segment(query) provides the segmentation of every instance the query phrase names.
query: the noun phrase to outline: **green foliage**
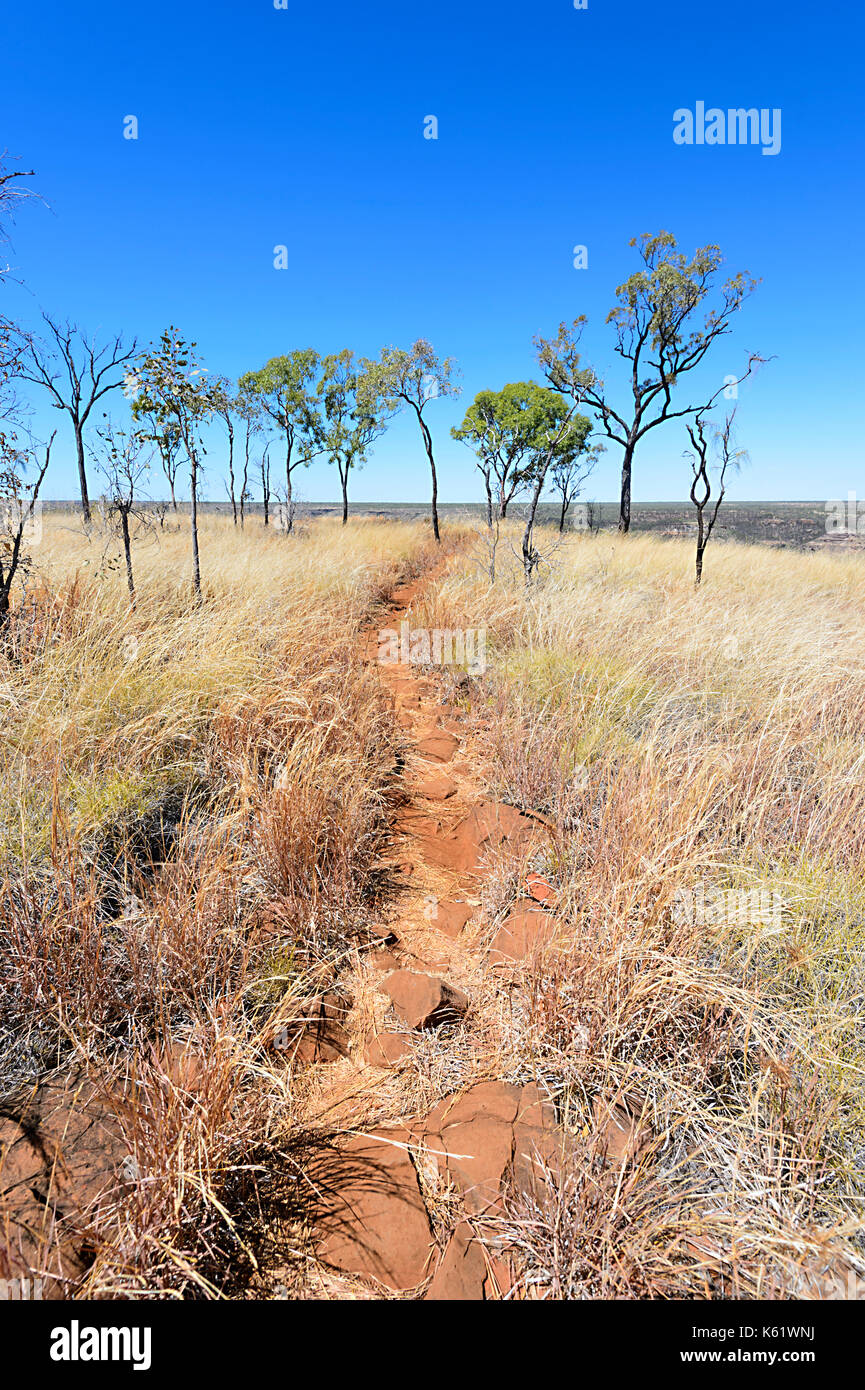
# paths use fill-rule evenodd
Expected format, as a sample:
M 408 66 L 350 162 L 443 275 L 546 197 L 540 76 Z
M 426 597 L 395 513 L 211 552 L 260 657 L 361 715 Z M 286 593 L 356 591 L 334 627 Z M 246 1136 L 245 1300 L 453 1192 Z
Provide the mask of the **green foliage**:
M 317 396 L 312 387 L 322 362 L 319 355 L 310 347 L 272 358 L 261 369 L 245 373 L 239 380 L 238 387 L 246 417 L 256 403 L 261 412 L 276 424 L 285 437 L 289 471 L 299 464 L 306 466 L 321 450 L 321 427 L 317 412 Z
M 132 416 L 137 420 L 154 422 L 158 435 L 176 436 L 182 443 L 192 466 L 197 467 L 201 450 L 197 430 L 214 412 L 217 402 L 216 393 L 208 381 L 206 369 L 199 362 L 194 351 L 197 344 L 182 339 L 174 327 L 170 326 L 161 336 L 159 342 L 140 357 L 135 367 L 126 377 L 126 389 L 131 398 Z
M 589 418 L 575 413 L 559 392 L 530 381 L 507 384 L 501 391 L 484 390 L 477 394 L 461 425 L 452 429 L 452 436 L 475 450 L 489 490 L 493 477 L 496 481 L 500 514 L 504 515 L 514 494 L 533 481 L 539 468 L 573 459 L 582 451 L 591 428 Z
M 428 403 L 433 399 L 460 396 L 461 390 L 455 379 L 459 372 L 454 358 L 439 359 L 430 343 L 424 339 L 417 339 L 409 350 L 391 346 L 384 348 L 378 362 L 364 361 L 363 366 L 370 384 L 391 409 L 398 409 L 405 405 L 410 406 L 419 417 Z
M 372 443 L 383 431 L 393 408 L 383 394 L 380 380 L 369 369 L 370 364 L 363 360 L 357 364 L 352 350 L 345 349 L 322 360 L 322 374 L 316 391 L 323 411 L 322 438 L 325 451 L 338 468 L 345 498 L 349 469 L 362 464 Z

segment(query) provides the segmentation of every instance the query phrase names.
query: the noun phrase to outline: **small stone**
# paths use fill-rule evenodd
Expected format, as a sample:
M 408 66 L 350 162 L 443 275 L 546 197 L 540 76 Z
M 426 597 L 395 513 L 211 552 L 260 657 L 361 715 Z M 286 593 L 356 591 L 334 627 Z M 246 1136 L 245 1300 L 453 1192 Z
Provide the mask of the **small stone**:
M 530 897 L 540 903 L 551 906 L 557 901 L 557 895 L 554 888 L 544 877 L 537 873 L 529 873 L 526 879 L 526 889 Z
M 429 800 L 440 801 L 447 800 L 457 792 L 457 786 L 455 782 L 443 774 L 430 773 L 423 778 L 418 787 L 419 794 Z
M 593 1106 L 595 1124 L 600 1133 L 602 1150 L 605 1158 L 611 1163 L 619 1166 L 637 1160 L 652 1142 L 651 1128 L 619 1103 L 610 1104 L 597 1096 Z
M 459 745 L 457 738 L 447 731 L 433 729 L 422 735 L 416 745 L 416 751 L 423 757 L 434 762 L 445 763 L 451 760 Z
M 441 902 L 437 900 L 433 900 L 424 911 L 425 918 L 440 931 L 452 939 L 458 937 L 463 928 L 472 915 L 473 909 L 468 903 L 460 901 Z
M 431 1027 L 460 1015 L 466 1011 L 469 1001 L 463 993 L 437 976 L 416 973 L 405 970 L 398 970 L 384 980 L 382 987 L 391 999 L 396 1012 L 410 1028 Z

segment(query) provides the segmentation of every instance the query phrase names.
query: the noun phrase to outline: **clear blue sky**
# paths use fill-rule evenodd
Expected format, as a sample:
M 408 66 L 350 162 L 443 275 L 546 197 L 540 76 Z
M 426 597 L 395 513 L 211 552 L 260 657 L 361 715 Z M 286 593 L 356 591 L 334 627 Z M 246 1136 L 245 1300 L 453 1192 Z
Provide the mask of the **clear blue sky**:
M 439 0 L 434 6 L 397 0 L 274 8 L 273 0 L 142 0 L 137 4 L 11 1 L 5 6 L 0 146 L 20 157 L 48 206 L 31 203 L 17 218 L 11 259 L 24 286 L 8 289 L 6 308 L 35 326 L 41 307 L 98 332 L 123 330 L 147 341 L 171 321 L 197 341 L 211 371 L 235 375 L 297 345 L 370 354 L 423 335 L 462 364 L 464 401 L 431 406 L 445 501 L 480 496 L 470 453 L 448 437 L 475 391 L 536 374 L 531 335 L 554 331 L 560 319 L 588 313 L 587 353 L 611 380 L 622 377 L 604 318 L 618 284 L 635 264 L 627 240 L 642 231 L 672 230 L 684 249 L 719 242 L 731 272 L 746 268 L 764 282 L 738 317 L 734 334 L 714 350 L 704 381 L 716 384 L 754 349 L 777 357 L 740 395 L 739 440 L 753 459 L 732 493 L 742 498 L 824 498 L 865 492 L 862 462 L 862 22 L 859 6 L 729 0 L 722 6 L 594 0 L 581 12 L 568 0 Z M 773 157 L 752 146 L 676 146 L 672 112 L 700 101 L 708 106 L 782 109 L 782 149 Z M 355 500 L 421 500 L 428 495 L 428 475 L 417 433 L 408 420 L 393 425 L 351 487 Z M 686 496 L 681 422 L 657 430 L 634 461 L 635 500 Z M 338 480 L 320 463 L 299 479 L 306 500 L 336 498 Z M 64 447 L 49 490 L 54 497 L 75 495 L 71 439 L 61 421 Z M 618 449 L 611 445 L 591 490 L 601 499 L 617 494 Z M 140 122 L 138 141 L 123 140 L 123 118 L 133 113 Z M 290 269 L 273 269 L 274 245 L 289 247 Z M 589 269 L 573 269 L 572 247 L 588 246 Z M 423 139 L 424 116 L 439 118 L 439 140 Z

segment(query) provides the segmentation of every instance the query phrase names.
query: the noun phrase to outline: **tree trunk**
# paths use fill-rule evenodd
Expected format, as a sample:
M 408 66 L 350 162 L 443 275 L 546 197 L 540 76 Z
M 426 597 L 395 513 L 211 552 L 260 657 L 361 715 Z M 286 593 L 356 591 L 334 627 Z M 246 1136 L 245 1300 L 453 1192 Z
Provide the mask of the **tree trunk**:
M 631 481 L 632 463 L 635 446 L 635 441 L 629 441 L 626 446 L 622 466 L 620 505 L 620 514 L 618 526 L 619 533 L 626 533 L 630 530 L 631 512 Z
M 417 416 L 421 429 L 431 471 L 432 483 L 431 515 L 434 537 L 437 543 L 440 543 L 440 534 L 437 507 L 437 477 L 434 459 L 431 434 L 419 410 L 415 405 Z
M 348 514 L 348 466 L 343 470 L 340 466 L 340 477 L 342 485 L 343 506 L 342 521 L 343 526 L 347 524 Z
M 128 588 L 130 596 L 131 606 L 135 607 L 135 591 L 133 574 L 128 511 L 124 506 L 121 510 L 121 523 L 126 567 Z
M 570 503 L 563 492 L 558 532 L 563 533 L 564 529 L 567 510 Z
M 699 586 L 701 582 L 703 566 L 703 559 L 707 538 L 704 532 L 703 507 L 699 506 L 697 512 L 697 540 L 696 557 L 695 580 L 695 587 Z
M 75 435 L 80 492 L 83 517 L 86 525 L 91 525 L 91 512 L 86 474 L 85 455 L 82 426 L 73 418 L 73 424 Z
M 292 504 L 293 495 L 292 493 L 291 472 L 290 467 L 287 467 L 286 478 L 286 532 L 291 533 L 293 525 Z
M 233 513 L 233 522 L 236 527 L 238 520 L 235 494 L 235 479 L 233 463 L 234 449 L 234 432 L 230 421 L 228 427 L 229 450 L 230 497 Z
M 533 533 L 537 509 L 549 466 L 549 457 L 547 463 L 539 472 L 529 508 L 526 525 L 523 536 L 522 549 L 525 581 L 528 586 L 531 582 L 536 561 L 533 544 Z
M 493 509 L 492 494 L 488 475 L 485 475 L 485 483 L 487 502 L 487 525 L 491 530 L 493 525 Z
M 292 529 L 292 484 L 291 475 L 292 469 L 291 464 L 292 442 L 287 436 L 286 471 L 286 532 L 290 533 Z
M 201 599 L 201 587 L 197 516 L 197 463 L 193 463 L 191 470 L 191 519 L 193 562 L 193 581 L 196 598 Z

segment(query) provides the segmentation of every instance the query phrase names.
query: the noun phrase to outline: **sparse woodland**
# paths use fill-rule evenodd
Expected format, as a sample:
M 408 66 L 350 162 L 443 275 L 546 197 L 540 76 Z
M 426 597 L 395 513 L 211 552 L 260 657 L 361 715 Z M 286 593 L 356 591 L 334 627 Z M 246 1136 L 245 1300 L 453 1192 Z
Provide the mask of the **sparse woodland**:
M 717 246 L 686 254 L 664 233 L 639 237 L 607 323 L 624 375 L 604 381 L 592 364 L 586 320 L 567 320 L 536 339 L 537 378 L 478 392 L 453 432 L 477 481 L 479 514 L 454 523 L 438 513 L 438 400 L 459 395 L 459 367 L 423 339 L 368 360 L 349 350 L 292 349 L 230 380 L 211 370 L 188 325 L 143 346 L 130 331 L 96 341 L 76 322 L 46 316 L 38 337 L 0 315 L 0 858 L 0 1279 L 42 1277 L 47 1298 L 839 1298 L 865 1270 L 865 1048 L 861 1020 L 865 934 L 865 666 L 858 637 L 865 609 L 862 557 L 709 542 L 730 476 L 743 455 L 723 393 L 688 387 L 757 284 L 744 272 L 726 278 Z M 430 479 L 428 523 L 351 516 L 351 479 L 398 411 L 418 425 L 413 469 Z M 682 492 L 697 508 L 698 550 L 632 530 L 631 485 L 645 435 L 664 427 L 683 459 Z M 377 633 L 484 631 L 485 670 L 419 658 L 380 666 Z M 618 529 L 568 526 L 601 452 L 622 460 Z M 316 458 L 333 464 L 342 518 L 310 518 L 298 501 L 304 469 Z M 41 512 L 62 440 L 75 456 L 81 507 Z M 38 391 L 58 409 L 57 437 L 34 439 L 23 403 Z M 5 231 L 32 181 L 0 167 L 0 220 Z M 372 1201 L 357 1189 L 357 1169 L 368 1161 L 386 1176 Z M 766 359 L 751 353 L 734 380 L 742 384 Z

